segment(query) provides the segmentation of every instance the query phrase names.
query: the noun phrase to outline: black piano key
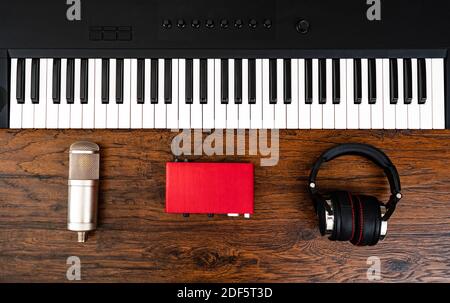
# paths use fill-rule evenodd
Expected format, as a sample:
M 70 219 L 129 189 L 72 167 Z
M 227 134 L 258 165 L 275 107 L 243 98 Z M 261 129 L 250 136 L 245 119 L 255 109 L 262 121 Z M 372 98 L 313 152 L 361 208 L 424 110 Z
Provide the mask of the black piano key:
M 172 102 L 172 59 L 165 59 L 164 62 L 164 98 L 165 104 L 171 104 Z
M 74 92 L 75 64 L 75 60 L 73 59 L 67 59 L 67 66 L 66 87 L 66 100 L 68 104 L 73 104 L 74 102 Z
M 269 100 L 270 104 L 276 104 L 277 102 L 277 63 L 276 59 L 270 59 L 269 62 Z
M 124 84 L 124 60 L 122 59 L 117 59 L 116 62 L 116 103 L 119 104 L 123 104 L 123 100 L 124 92 L 123 94 Z
M 411 104 L 412 100 L 412 64 L 411 59 L 407 58 L 409 59 L 404 59 L 404 67 L 403 71 L 404 79 L 404 103 L 407 104 Z
M 332 62 L 332 74 L 333 72 L 332 78 L 333 84 L 332 82 L 333 90 L 333 97 L 332 95 L 333 100 L 333 104 L 340 104 L 341 99 L 340 88 L 341 83 L 340 74 L 340 60 L 338 59 L 333 59 Z
M 313 94 L 313 88 L 312 69 L 312 59 L 305 59 L 305 103 L 308 104 L 312 104 Z
M 362 100 L 362 78 L 361 63 L 361 59 L 355 59 L 354 62 L 354 103 L 357 104 L 361 104 Z
M 157 104 L 158 102 L 158 82 L 159 66 L 158 59 L 151 59 L 151 89 L 150 96 L 151 104 Z
M 229 86 L 229 71 L 228 60 L 226 59 L 221 59 L 221 103 L 224 104 L 228 104 L 229 89 L 228 84 Z
M 249 96 L 249 104 L 255 104 L 256 102 L 256 59 L 249 59 L 248 62 L 248 73 L 249 79 L 248 77 Z
M 376 60 L 374 59 L 369 59 L 368 62 L 368 84 L 369 104 L 375 104 L 377 100 L 376 76 Z
M 140 104 L 144 104 L 145 100 L 145 60 L 143 59 L 138 59 L 137 62 L 137 103 Z
M 17 67 L 16 88 L 16 98 L 18 103 L 20 104 L 24 104 L 25 100 L 25 59 L 22 59 L 22 58 L 17 60 Z
M 32 59 L 31 76 L 31 93 L 30 97 L 33 104 L 38 104 L 39 102 L 39 88 L 40 68 L 39 59 Z
M 242 104 L 242 59 L 235 59 L 235 64 L 234 68 L 235 76 L 234 78 L 235 82 L 234 84 L 235 88 L 235 103 L 238 104 Z
M 398 64 L 397 59 L 390 59 L 390 103 L 393 104 L 397 104 L 398 102 L 398 92 L 399 94 L 398 87 Z
M 53 61 L 53 65 L 52 86 L 52 95 L 53 103 L 56 104 L 60 104 L 61 98 L 61 59 L 54 59 Z
M 287 104 L 291 104 L 292 100 L 292 85 L 291 80 L 292 82 L 291 71 L 291 60 L 289 59 L 284 59 L 283 66 L 284 80 L 283 78 L 284 96 L 284 103 Z
M 81 104 L 87 104 L 88 102 L 88 60 L 86 59 L 82 59 L 81 62 L 80 81 L 80 100 Z
M 109 88 L 110 82 L 110 60 L 108 59 L 102 59 L 102 103 L 105 104 L 109 104 L 109 94 L 110 86 Z
M 326 97 L 327 99 L 326 92 L 327 88 L 326 79 L 326 59 L 319 59 L 319 104 L 326 104 Z
M 186 78 L 185 76 L 186 82 L 185 86 L 186 92 L 185 94 L 186 98 L 186 103 L 189 104 L 193 104 L 193 59 L 186 59 Z
M 207 60 L 205 59 L 200 59 L 200 104 L 206 104 L 207 102 L 207 81 L 208 77 L 207 72 Z
M 421 58 L 419 59 L 418 60 L 418 103 L 421 104 L 425 104 L 427 100 L 427 84 L 426 67 L 426 63 L 425 59 Z

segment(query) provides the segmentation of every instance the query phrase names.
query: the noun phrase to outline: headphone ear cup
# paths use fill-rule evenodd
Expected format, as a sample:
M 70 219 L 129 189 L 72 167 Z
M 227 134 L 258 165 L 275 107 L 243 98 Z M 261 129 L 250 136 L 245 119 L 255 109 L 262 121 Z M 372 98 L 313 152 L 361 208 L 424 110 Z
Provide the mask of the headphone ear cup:
M 354 231 L 354 215 L 353 202 L 351 193 L 343 191 L 340 191 L 332 193 L 333 209 L 336 211 L 334 212 L 335 218 L 335 231 L 333 240 L 342 241 L 349 241 L 353 237 Z
M 324 236 L 326 232 L 326 209 L 324 203 L 327 203 L 321 195 L 316 194 L 313 198 L 316 210 L 317 218 L 318 216 L 319 229 L 322 236 Z
M 355 245 L 360 246 L 375 245 L 378 241 L 380 236 L 381 222 L 381 213 L 379 201 L 375 198 L 371 196 L 354 196 L 355 216 L 355 232 L 353 237 L 350 242 Z

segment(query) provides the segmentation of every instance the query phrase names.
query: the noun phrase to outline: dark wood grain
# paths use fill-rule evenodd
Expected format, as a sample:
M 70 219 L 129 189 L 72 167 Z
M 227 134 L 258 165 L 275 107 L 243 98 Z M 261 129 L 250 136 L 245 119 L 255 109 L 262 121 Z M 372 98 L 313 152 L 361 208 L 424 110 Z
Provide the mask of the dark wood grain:
M 164 213 L 165 163 L 174 159 L 169 146 L 176 133 L 167 131 L 21 131 L 1 130 L 0 135 L 0 282 L 66 282 L 67 256 L 80 256 L 82 264 L 82 280 L 86 282 L 290 282 L 313 281 L 339 282 L 366 281 L 367 257 L 375 256 L 381 257 L 383 281 L 450 282 L 450 131 L 410 132 L 366 131 L 280 131 L 280 161 L 275 167 L 261 167 L 259 156 L 193 156 L 188 159 L 207 161 L 249 161 L 255 163 L 255 214 L 252 219 L 197 216 L 186 218 Z M 325 149 L 344 142 L 371 143 L 383 149 L 392 159 L 401 174 L 404 197 L 390 223 L 388 238 L 376 247 L 357 248 L 347 243 L 335 243 L 319 236 L 312 205 L 306 190 L 306 181 L 312 164 Z M 99 212 L 99 227 L 84 245 L 77 243 L 75 234 L 66 230 L 68 155 L 69 144 L 82 139 L 97 142 L 102 148 L 101 192 Z M 320 188 L 343 189 L 375 195 L 383 199 L 388 197 L 388 186 L 381 170 L 368 161 L 353 157 L 346 157 L 325 165 L 319 177 Z

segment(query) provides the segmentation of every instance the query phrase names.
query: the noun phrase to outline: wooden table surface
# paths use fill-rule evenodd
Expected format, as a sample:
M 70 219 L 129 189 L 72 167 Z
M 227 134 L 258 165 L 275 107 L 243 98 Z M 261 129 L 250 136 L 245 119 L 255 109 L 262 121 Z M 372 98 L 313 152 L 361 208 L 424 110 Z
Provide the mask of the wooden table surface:
M 255 163 L 255 215 L 250 219 L 193 215 L 189 218 L 165 213 L 165 163 L 174 159 L 170 146 L 175 133 L 168 131 L 78 131 L 34 130 L 24 131 L 0 130 L 0 282 L 65 282 L 68 256 L 78 256 L 81 261 L 81 273 L 83 282 L 338 282 L 367 281 L 367 257 L 380 257 L 382 281 L 450 282 L 450 131 L 405 132 L 387 131 L 280 131 L 280 157 L 278 165 L 271 167 L 260 167 L 260 156 L 193 156 L 187 158 L 198 161 L 242 161 Z M 382 148 L 391 158 L 400 172 L 404 197 L 389 224 L 388 238 L 375 247 L 355 247 L 347 243 L 337 243 L 320 236 L 311 201 L 306 190 L 307 177 L 313 162 L 326 149 L 343 142 L 370 143 Z M 68 151 L 70 144 L 79 140 L 91 140 L 101 145 L 101 186 L 98 228 L 84 245 L 76 242 L 76 233 L 66 231 L 67 200 Z M 321 188 L 342 189 L 376 195 L 384 200 L 388 198 L 388 186 L 381 170 L 366 160 L 354 157 L 345 157 L 325 166 L 319 177 Z

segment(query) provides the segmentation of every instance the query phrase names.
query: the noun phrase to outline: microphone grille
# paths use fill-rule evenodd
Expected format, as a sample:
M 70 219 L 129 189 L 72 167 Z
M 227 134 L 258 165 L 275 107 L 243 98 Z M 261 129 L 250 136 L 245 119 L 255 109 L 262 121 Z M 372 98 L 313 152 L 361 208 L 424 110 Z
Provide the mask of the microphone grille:
M 74 180 L 99 180 L 99 162 L 100 158 L 99 151 L 99 147 L 96 143 L 82 141 L 84 142 L 77 142 L 71 145 L 70 149 L 69 170 L 69 179 Z

